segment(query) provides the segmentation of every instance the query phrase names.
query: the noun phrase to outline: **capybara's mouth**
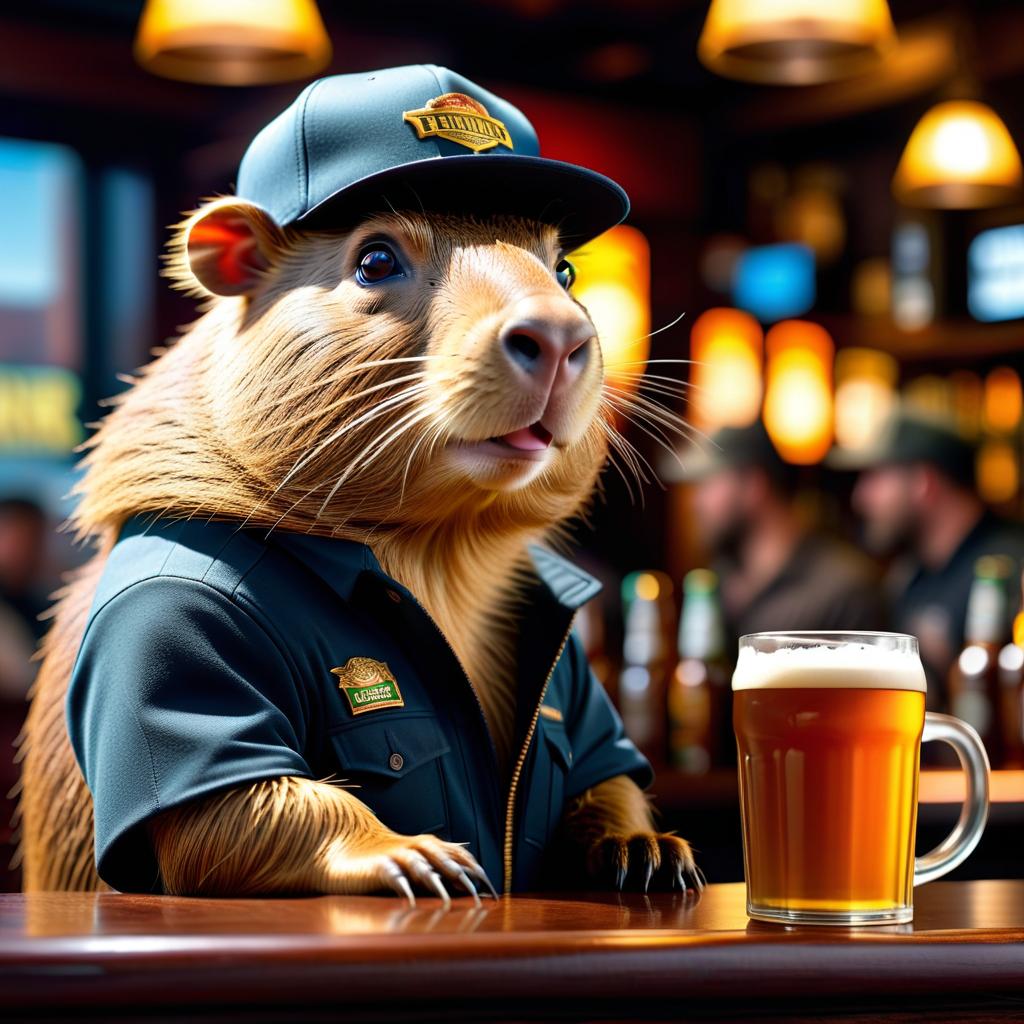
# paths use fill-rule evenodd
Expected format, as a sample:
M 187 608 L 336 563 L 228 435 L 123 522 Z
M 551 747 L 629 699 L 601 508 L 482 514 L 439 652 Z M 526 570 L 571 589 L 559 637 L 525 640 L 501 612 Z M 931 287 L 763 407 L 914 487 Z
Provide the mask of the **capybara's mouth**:
M 537 421 L 529 426 L 511 432 L 502 436 L 489 438 L 493 442 L 520 451 L 539 451 L 547 448 L 551 443 L 553 438 L 551 433 L 545 428 L 541 422 Z

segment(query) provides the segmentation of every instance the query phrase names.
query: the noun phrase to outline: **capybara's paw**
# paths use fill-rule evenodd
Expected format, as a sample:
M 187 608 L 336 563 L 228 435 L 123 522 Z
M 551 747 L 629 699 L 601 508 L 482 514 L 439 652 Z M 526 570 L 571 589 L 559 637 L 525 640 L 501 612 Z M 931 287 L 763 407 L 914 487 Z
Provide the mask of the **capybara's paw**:
M 446 907 L 450 905 L 452 895 L 469 895 L 479 905 L 479 891 L 498 899 L 497 893 L 481 866 L 462 845 L 441 840 L 428 834 L 406 837 L 393 832 L 332 853 L 325 868 L 324 892 L 354 894 L 389 888 L 415 906 L 414 889 L 441 897 Z
M 662 891 L 694 889 L 699 892 L 704 888 L 705 880 L 700 868 L 695 864 L 690 846 L 685 840 L 669 833 L 640 832 L 627 835 L 605 835 L 594 842 L 587 856 L 587 869 L 595 882 L 622 890 L 628 888 L 646 892 L 652 889 Z

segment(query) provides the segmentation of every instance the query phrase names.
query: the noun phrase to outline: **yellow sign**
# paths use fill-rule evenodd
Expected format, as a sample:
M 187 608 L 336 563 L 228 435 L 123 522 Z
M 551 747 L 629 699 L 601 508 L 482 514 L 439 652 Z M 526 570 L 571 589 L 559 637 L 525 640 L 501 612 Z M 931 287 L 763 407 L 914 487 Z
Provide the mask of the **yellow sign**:
M 438 137 L 467 147 L 475 153 L 492 148 L 500 144 L 512 150 L 514 144 L 504 123 L 490 116 L 483 104 L 463 93 L 451 92 L 434 98 L 428 101 L 424 108 L 403 112 L 403 120 L 413 125 L 419 139 Z
M 393 674 L 385 663 L 366 657 L 353 657 L 342 667 L 332 668 L 331 672 L 339 678 L 339 688 L 347 699 L 354 715 L 382 708 L 404 706 L 404 702 Z
M 70 371 L 57 367 L 0 365 L 0 449 L 47 451 L 68 454 L 82 439 L 82 429 L 76 414 L 81 392 L 78 378 Z

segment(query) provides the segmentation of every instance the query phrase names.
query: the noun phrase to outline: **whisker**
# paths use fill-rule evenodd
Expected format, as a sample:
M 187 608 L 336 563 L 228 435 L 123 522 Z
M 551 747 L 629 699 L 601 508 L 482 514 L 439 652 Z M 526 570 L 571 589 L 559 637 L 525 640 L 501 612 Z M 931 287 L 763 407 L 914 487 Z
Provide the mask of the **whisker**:
M 645 338 L 649 339 L 665 331 L 670 329 L 679 324 L 686 315 L 686 311 L 684 311 L 674 320 L 660 328 L 648 334 Z
M 681 468 L 686 469 L 680 457 L 663 432 L 659 430 L 657 425 L 650 420 L 646 420 L 642 422 L 640 418 L 633 418 L 623 413 L 631 423 L 650 437 L 670 454 L 679 464 Z M 658 481 L 664 490 L 664 485 L 658 476 Z M 648 429 L 644 422 L 648 423 L 653 429 Z
M 656 423 L 684 438 L 690 440 L 696 429 L 692 427 L 679 417 L 671 413 L 663 407 L 641 396 L 621 394 L 616 397 L 606 395 L 608 400 L 636 412 L 648 421 Z
M 651 473 L 651 477 L 644 476 L 644 482 L 655 482 L 664 488 L 657 473 L 652 465 L 640 451 L 622 434 L 618 432 L 618 436 L 624 444 L 628 446 L 633 456 L 641 461 Z M 630 422 L 634 422 L 625 410 L 619 410 L 622 415 Z M 612 408 L 615 408 L 606 395 L 605 399 Z
M 423 362 L 439 359 L 439 355 L 386 358 L 345 365 L 335 374 L 296 388 L 289 388 L 286 394 L 276 401 L 274 405 L 292 402 L 295 398 L 303 395 L 343 381 L 350 377 L 358 374 L 364 370 L 382 367 L 400 363 Z
M 688 399 L 688 395 L 656 382 L 642 380 L 635 387 L 636 392 L 648 392 L 666 397 L 684 401 Z M 619 393 L 630 394 L 633 390 L 627 391 L 623 388 L 619 388 L 610 382 L 605 381 L 604 384 Z
M 370 421 L 383 414 L 394 405 L 414 399 L 428 389 L 426 384 L 414 385 L 387 399 L 339 428 L 298 461 L 274 490 L 274 495 L 288 483 L 291 478 L 327 447 L 335 442 L 347 432 L 362 424 Z
M 618 473 L 623 481 L 631 502 L 635 503 L 636 499 L 629 481 L 618 461 L 615 457 L 616 454 L 623 455 L 622 451 L 618 443 L 619 436 L 612 426 L 602 419 L 602 426 L 609 440 L 610 446 L 608 457 L 608 462 Z M 633 474 L 640 488 L 641 500 L 643 497 L 642 484 L 638 471 L 628 460 L 626 465 Z
M 316 410 L 282 424 L 278 424 L 255 433 L 253 438 L 262 438 L 277 432 L 295 427 L 310 421 L 325 417 L 344 405 L 361 399 L 371 394 L 398 384 L 426 378 L 427 374 L 423 373 L 417 373 L 402 376 L 383 382 L 353 393 L 349 393 L 332 403 Z
M 322 514 L 338 490 L 365 458 L 375 458 L 399 436 L 422 420 L 433 414 L 439 405 L 435 402 L 423 407 L 418 407 L 401 417 L 381 439 L 377 439 L 380 443 L 370 452 L 372 441 L 363 449 L 340 475 L 317 512 L 317 519 Z

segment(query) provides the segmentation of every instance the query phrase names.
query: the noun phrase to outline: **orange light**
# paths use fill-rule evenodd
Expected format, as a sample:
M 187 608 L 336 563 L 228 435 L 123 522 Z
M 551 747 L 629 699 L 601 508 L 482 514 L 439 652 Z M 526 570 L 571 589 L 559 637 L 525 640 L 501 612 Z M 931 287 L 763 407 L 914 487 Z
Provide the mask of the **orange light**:
M 698 57 L 710 69 L 728 77 L 777 84 L 808 84 L 840 78 L 861 71 L 875 63 L 896 41 L 887 0 L 754 0 L 712 0 L 698 44 Z
M 766 429 L 783 459 L 798 464 L 812 464 L 821 460 L 830 449 L 833 427 L 832 373 L 834 345 L 828 333 L 820 326 L 806 321 L 788 320 L 775 325 L 768 333 L 766 339 L 767 363 L 767 382 L 763 415 Z
M 836 356 L 835 369 L 836 384 L 834 417 L 835 437 L 838 446 L 851 450 L 863 450 L 871 447 L 879 438 L 886 423 L 895 411 L 896 403 L 895 385 L 898 373 L 897 363 L 892 356 L 884 352 L 863 348 L 842 349 Z
M 957 100 L 939 103 L 925 114 L 914 129 L 903 153 L 893 181 L 893 191 L 897 199 L 910 205 L 934 208 L 978 208 L 1010 203 L 1020 198 L 1024 177 L 1019 152 L 1005 124 L 989 106 L 978 102 Z
M 644 364 L 649 354 L 650 312 L 650 249 L 644 234 L 632 226 L 620 225 L 604 233 L 568 257 L 577 271 L 573 294 L 587 310 L 597 330 L 607 381 L 626 390 L 634 390 L 644 372 Z
M 854 267 L 851 288 L 851 300 L 854 311 L 863 317 L 882 317 L 890 311 L 892 303 L 892 276 L 889 261 L 884 258 L 872 258 L 863 260 Z
M 763 391 L 762 374 L 763 333 L 761 326 L 750 314 L 731 308 L 720 307 L 708 310 L 697 319 L 691 331 L 690 345 L 692 361 L 691 380 L 694 389 L 691 398 L 690 419 L 702 428 L 713 429 L 725 426 L 748 426 L 758 418 Z
M 314 0 L 147 0 L 133 47 L 138 64 L 155 74 L 175 79 L 216 85 L 250 85 L 277 82 L 312 76 L 327 66 L 333 50 Z
M 1016 371 L 1006 366 L 993 369 L 986 377 L 984 388 L 984 420 L 987 429 L 997 433 L 1009 433 L 1014 431 L 1021 422 L 1023 404 L 1021 381 Z
M 984 442 L 977 452 L 976 471 L 978 491 L 983 500 L 992 504 L 998 504 L 1009 501 L 1015 497 L 1019 489 L 1020 477 L 1019 461 L 1014 447 L 1008 441 L 995 439 Z

